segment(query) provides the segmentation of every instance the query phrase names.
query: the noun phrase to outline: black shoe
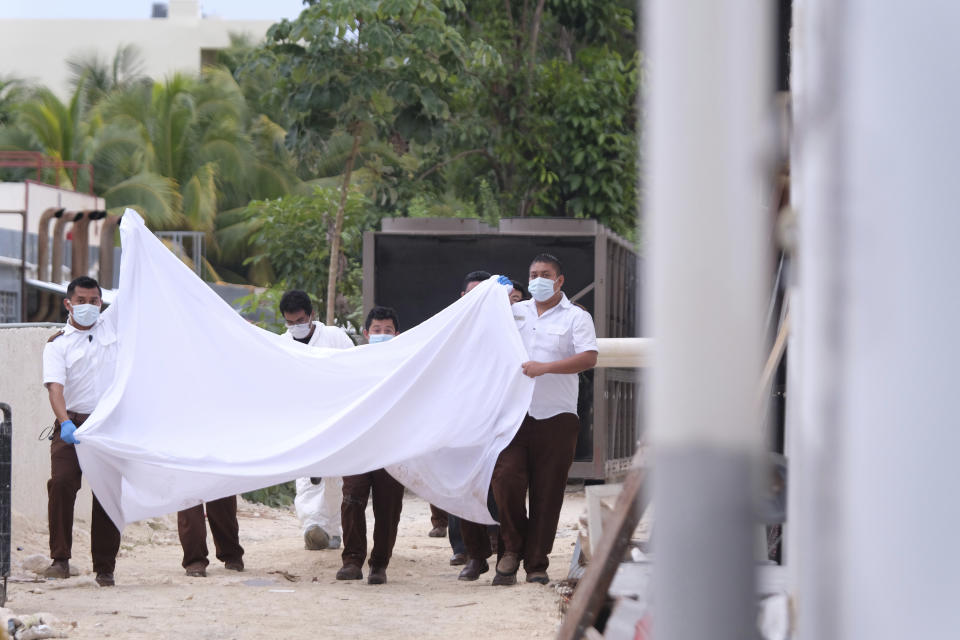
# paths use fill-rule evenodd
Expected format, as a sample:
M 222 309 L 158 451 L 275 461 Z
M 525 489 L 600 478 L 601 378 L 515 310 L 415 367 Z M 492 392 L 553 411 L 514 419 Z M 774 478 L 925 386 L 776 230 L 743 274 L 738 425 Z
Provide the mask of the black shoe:
M 515 585 L 517 582 L 516 578 L 516 574 L 502 574 L 498 572 L 493 579 L 491 584 L 494 586 L 506 586 Z
M 242 560 L 233 560 L 231 561 L 227 561 L 224 563 L 225 569 L 233 571 L 242 572 L 244 571 L 244 564 Z
M 50 579 L 66 579 L 70 577 L 69 561 L 65 560 L 54 560 L 50 566 L 43 573 L 44 577 Z
M 462 553 L 455 553 L 451 558 L 449 562 L 451 566 L 456 566 L 465 565 L 467 562 L 467 558 L 466 554 Z
M 336 572 L 336 580 L 359 580 L 363 577 L 361 568 L 354 564 L 345 564 Z
M 189 565 L 185 568 L 185 572 L 186 576 L 191 577 L 206 577 L 206 566 L 199 563 Z
M 458 579 L 464 581 L 475 581 L 479 579 L 480 575 L 489 571 L 489 566 L 487 561 L 482 559 L 470 558 L 463 570 L 459 574 Z
M 543 571 L 544 572 L 533 572 L 527 573 L 526 578 L 526 583 L 536 583 L 544 585 L 548 584 L 550 580 L 547 572 Z
M 104 573 L 97 573 L 96 577 L 96 581 L 99 586 L 104 587 L 110 587 L 115 586 L 115 581 L 113 573 L 102 572 Z
M 429 537 L 434 538 L 443 538 L 447 537 L 447 527 L 438 526 L 432 528 L 428 534 Z
M 371 567 L 367 582 L 370 585 L 376 585 L 385 584 L 387 580 L 385 568 Z

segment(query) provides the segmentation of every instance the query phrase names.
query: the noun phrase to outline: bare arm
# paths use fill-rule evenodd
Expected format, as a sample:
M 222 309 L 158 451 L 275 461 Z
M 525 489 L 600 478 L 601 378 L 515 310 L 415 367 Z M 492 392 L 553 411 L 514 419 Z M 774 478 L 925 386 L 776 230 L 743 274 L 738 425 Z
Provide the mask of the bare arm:
M 63 392 L 64 388 L 62 384 L 52 382 L 47 384 L 48 394 L 50 403 L 58 422 L 62 423 L 70 419 L 68 415 Z
M 545 362 L 529 361 L 522 364 L 524 374 L 532 378 L 547 374 L 575 374 L 586 370 L 592 368 L 596 365 L 598 355 L 596 351 L 585 351 L 578 354 L 559 360 L 551 362 Z

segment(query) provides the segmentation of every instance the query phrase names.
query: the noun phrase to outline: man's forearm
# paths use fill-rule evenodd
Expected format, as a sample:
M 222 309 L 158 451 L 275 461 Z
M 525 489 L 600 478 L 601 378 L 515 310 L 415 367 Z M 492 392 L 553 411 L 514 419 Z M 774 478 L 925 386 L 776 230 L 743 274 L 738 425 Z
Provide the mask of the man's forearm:
M 61 423 L 69 420 L 63 392 L 63 385 L 56 383 L 49 383 L 48 388 L 49 401 L 57 420 Z
M 546 363 L 549 369 L 549 373 L 556 374 L 576 374 L 594 367 L 597 361 L 597 351 L 586 351 L 558 361 Z

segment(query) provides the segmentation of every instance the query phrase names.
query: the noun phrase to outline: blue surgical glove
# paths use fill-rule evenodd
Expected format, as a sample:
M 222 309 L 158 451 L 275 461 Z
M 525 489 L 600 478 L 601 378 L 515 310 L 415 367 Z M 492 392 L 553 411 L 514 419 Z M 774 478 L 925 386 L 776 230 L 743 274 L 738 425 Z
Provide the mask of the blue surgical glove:
M 75 445 L 80 443 L 75 437 L 74 434 L 77 429 L 76 425 L 70 419 L 61 423 L 60 428 L 60 434 L 61 440 L 69 444 Z
M 508 286 L 512 288 L 512 281 L 506 276 L 500 275 L 502 276 L 498 276 L 497 281 L 500 285 Z

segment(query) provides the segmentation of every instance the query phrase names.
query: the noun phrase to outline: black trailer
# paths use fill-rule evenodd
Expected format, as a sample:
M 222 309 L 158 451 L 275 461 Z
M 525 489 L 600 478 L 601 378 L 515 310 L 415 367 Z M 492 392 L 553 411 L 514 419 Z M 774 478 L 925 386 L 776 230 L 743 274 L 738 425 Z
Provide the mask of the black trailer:
M 564 263 L 566 295 L 593 314 L 598 337 L 639 337 L 638 280 L 641 274 L 636 249 L 627 241 L 593 220 L 540 218 L 502 219 L 495 228 L 475 219 L 396 218 L 383 220 L 382 231 L 365 233 L 363 251 L 363 304 L 366 312 L 376 304 L 397 308 L 403 327 L 413 327 L 451 303 L 459 296 L 465 274 L 480 269 L 507 276 L 526 284 L 530 259 L 539 253 L 552 253 Z M 601 480 L 619 474 L 631 460 L 641 431 L 638 408 L 642 371 L 638 369 L 597 369 L 580 375 L 580 415 L 582 426 L 571 477 Z

